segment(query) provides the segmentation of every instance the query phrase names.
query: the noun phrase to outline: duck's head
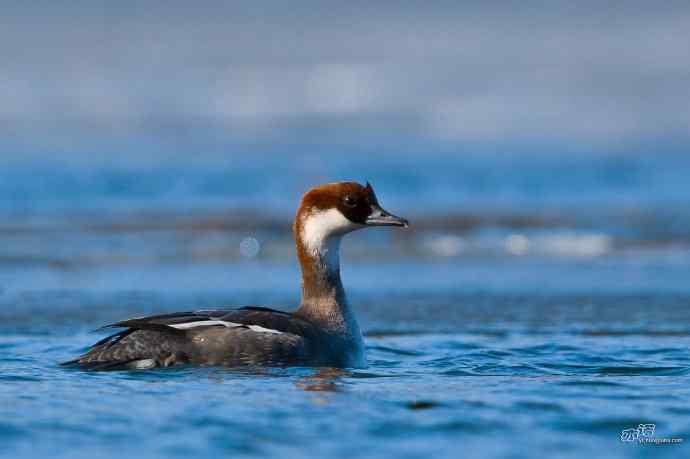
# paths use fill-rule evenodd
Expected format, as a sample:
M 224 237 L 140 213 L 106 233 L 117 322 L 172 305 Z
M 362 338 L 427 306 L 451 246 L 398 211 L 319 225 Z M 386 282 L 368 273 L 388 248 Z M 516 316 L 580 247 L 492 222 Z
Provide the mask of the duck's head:
M 372 186 L 368 183 L 364 186 L 354 182 L 338 182 L 318 186 L 308 191 L 303 197 L 299 208 L 297 212 L 295 230 L 301 232 L 301 239 L 310 246 L 312 242 L 322 242 L 332 236 L 341 236 L 352 231 L 369 227 L 385 226 L 408 227 L 408 220 L 394 215 L 386 211 L 380 206 Z
M 342 236 L 350 232 L 368 227 L 385 226 L 407 227 L 409 223 L 406 219 L 393 215 L 381 208 L 371 185 L 363 186 L 355 182 L 339 182 L 318 186 L 308 191 L 303 197 L 296 215 L 294 233 L 297 252 L 302 272 L 302 305 L 316 304 L 318 309 L 330 304 L 331 300 L 338 304 L 344 304 L 344 293 L 340 279 L 339 247 Z M 335 293 L 336 299 L 327 300 Z

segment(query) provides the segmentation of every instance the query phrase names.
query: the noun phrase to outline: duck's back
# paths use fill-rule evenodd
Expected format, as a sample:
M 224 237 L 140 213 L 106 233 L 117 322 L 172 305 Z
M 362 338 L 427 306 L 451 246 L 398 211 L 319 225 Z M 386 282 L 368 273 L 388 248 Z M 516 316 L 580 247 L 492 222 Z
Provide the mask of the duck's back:
M 121 327 L 125 329 L 98 342 L 87 352 L 76 359 L 65 364 L 93 370 L 154 368 L 182 364 L 235 366 L 250 365 L 282 366 L 287 365 L 327 365 L 336 364 L 329 351 L 328 338 L 310 322 L 292 314 L 261 307 L 245 307 L 238 309 L 203 310 L 145 317 L 115 323 L 105 327 Z

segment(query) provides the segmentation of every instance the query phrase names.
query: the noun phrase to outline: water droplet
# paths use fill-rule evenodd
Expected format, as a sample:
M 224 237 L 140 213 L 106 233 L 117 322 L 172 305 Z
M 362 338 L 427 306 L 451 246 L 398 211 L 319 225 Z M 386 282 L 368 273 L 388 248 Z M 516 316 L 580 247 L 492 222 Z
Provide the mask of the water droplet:
M 429 241 L 428 245 L 432 252 L 439 256 L 451 257 L 459 255 L 463 251 L 465 243 L 461 237 L 452 235 L 445 235 L 443 236 L 439 236 Z
M 530 242 L 528 238 L 524 235 L 520 234 L 513 234 L 506 238 L 505 243 L 506 250 L 510 253 L 514 255 L 525 255 L 528 251 L 530 246 Z
M 253 237 L 244 237 L 240 243 L 240 252 L 243 257 L 249 258 L 253 258 L 257 256 L 260 251 L 261 246 L 259 241 Z

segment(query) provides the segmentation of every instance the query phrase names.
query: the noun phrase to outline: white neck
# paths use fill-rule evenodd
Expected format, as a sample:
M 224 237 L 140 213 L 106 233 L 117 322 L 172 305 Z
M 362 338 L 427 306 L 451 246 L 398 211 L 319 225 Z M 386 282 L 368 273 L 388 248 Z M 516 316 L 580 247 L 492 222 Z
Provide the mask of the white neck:
M 325 263 L 325 267 L 329 272 L 334 274 L 339 271 L 340 264 L 339 253 L 342 236 L 356 229 L 360 226 L 350 221 L 338 209 L 331 209 L 324 211 L 319 211 L 308 214 L 304 219 L 300 236 L 304 247 L 311 257 L 321 260 Z

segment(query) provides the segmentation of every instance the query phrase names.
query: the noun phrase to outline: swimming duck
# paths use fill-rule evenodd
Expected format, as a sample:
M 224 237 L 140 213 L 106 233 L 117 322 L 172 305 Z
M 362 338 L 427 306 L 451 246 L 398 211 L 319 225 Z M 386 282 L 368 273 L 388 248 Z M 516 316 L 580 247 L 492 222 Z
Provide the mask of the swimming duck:
M 387 212 L 381 208 L 373 189 L 369 183 L 364 186 L 354 182 L 339 182 L 318 186 L 305 193 L 296 214 L 293 231 L 297 254 L 301 269 L 301 303 L 292 313 L 262 307 L 248 306 L 235 309 L 201 310 L 135 318 L 107 325 L 103 328 L 124 328 L 98 342 L 76 359 L 62 364 L 90 370 L 145 369 L 183 364 L 191 365 L 256 366 L 282 366 L 365 367 L 366 363 L 362 334 L 341 282 L 339 256 L 341 239 L 346 234 L 363 228 L 381 226 L 408 227 L 408 221 Z

